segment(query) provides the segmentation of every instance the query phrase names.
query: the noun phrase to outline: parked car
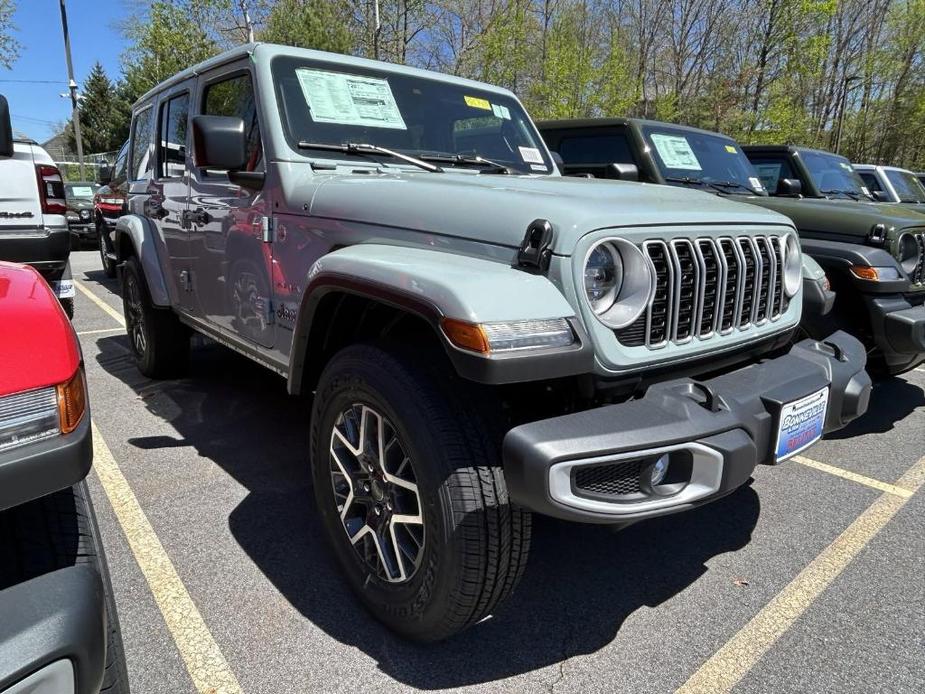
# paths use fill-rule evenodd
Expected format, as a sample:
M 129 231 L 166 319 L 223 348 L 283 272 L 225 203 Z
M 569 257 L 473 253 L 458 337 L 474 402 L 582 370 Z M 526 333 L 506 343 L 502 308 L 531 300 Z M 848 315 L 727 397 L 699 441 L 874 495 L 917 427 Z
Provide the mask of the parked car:
M 915 205 L 922 205 L 925 211 L 925 184 L 921 183 L 913 172 L 898 167 L 864 164 L 854 164 L 853 167 L 860 176 L 874 199 L 880 202 L 899 203 Z
M 129 343 L 142 374 L 164 378 L 185 370 L 192 331 L 207 335 L 285 377 L 291 393 L 314 393 L 309 457 L 317 508 L 346 581 L 376 617 L 404 636 L 424 640 L 442 639 L 485 618 L 514 589 L 526 565 L 533 511 L 575 521 L 619 526 L 705 504 L 742 486 L 758 463 L 778 463 L 866 411 L 870 388 L 863 345 L 845 333 L 789 345 L 801 313 L 801 256 L 794 226 L 781 215 L 692 192 L 631 184 L 590 183 L 561 177 L 536 129 L 516 97 L 505 89 L 418 69 L 315 51 L 260 44 L 237 48 L 167 79 L 134 104 L 129 153 L 129 212 L 116 223 L 113 246 L 119 261 Z
M 823 153 L 800 150 L 800 156 L 783 147 L 741 147 L 734 140 L 718 133 L 654 121 L 620 118 L 572 121 L 551 121 L 539 124 L 548 144 L 563 158 L 565 171 L 610 177 L 630 175 L 642 181 L 702 190 L 783 213 L 797 225 L 803 250 L 822 265 L 836 295 L 831 313 L 812 309 L 802 325 L 809 335 L 820 340 L 839 328 L 859 337 L 870 351 L 875 368 L 894 375 L 910 369 L 925 361 L 925 224 L 921 215 L 899 206 L 858 202 L 867 195 L 861 182 L 845 158 L 822 160 Z M 767 188 L 778 192 L 769 197 Z
M 0 485 L 0 671 L 0 692 L 58 692 L 123 694 L 129 691 L 118 618 L 96 519 L 84 479 L 91 466 L 93 452 L 89 405 L 80 348 L 72 326 L 46 282 L 29 266 L 0 262 L 0 325 L 16 327 L 0 340 Z
M 102 163 L 98 173 L 98 182 L 100 186 L 94 196 L 94 219 L 102 267 L 106 276 L 113 279 L 116 275 L 116 262 L 111 235 L 117 221 L 126 211 L 128 141 L 120 149 L 113 164 Z
M 925 186 L 925 172 L 918 172 L 915 174 L 920 183 L 924 186 Z
M 94 195 L 100 184 L 92 182 L 65 182 L 65 198 L 67 207 L 66 216 L 71 236 L 71 250 L 79 250 L 84 239 L 96 239 L 96 226 L 94 222 Z
M 28 263 L 37 269 L 52 288 L 68 315 L 72 317 L 75 291 L 69 267 L 70 235 L 65 215 L 66 207 L 64 184 L 60 172 L 49 155 L 36 142 L 20 137 L 14 137 L 7 100 L 0 94 L 0 260 Z

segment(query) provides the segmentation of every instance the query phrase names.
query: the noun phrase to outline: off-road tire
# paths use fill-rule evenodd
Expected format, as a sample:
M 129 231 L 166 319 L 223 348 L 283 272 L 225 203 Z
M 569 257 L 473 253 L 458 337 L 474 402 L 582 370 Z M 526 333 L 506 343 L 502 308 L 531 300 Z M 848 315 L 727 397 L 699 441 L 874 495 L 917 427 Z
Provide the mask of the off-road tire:
M 161 379 L 176 377 L 185 374 L 189 359 L 190 333 L 170 309 L 158 308 L 153 305 L 144 276 L 136 257 L 129 257 L 122 265 L 122 291 L 123 307 L 130 348 L 141 373 L 150 378 Z
M 402 636 L 421 641 L 437 641 L 448 637 L 485 618 L 512 592 L 526 567 L 531 535 L 530 513 L 510 504 L 500 460 L 500 434 L 482 415 L 468 386 L 447 369 L 427 366 L 431 360 L 403 356 L 400 351 L 356 344 L 337 353 L 325 368 L 314 396 L 311 431 L 312 471 L 316 501 L 335 554 L 351 587 L 375 617 Z M 413 465 L 423 511 L 425 540 L 419 567 L 402 583 L 389 583 L 374 573 L 353 546 L 340 517 L 332 485 L 330 450 L 333 427 L 340 413 L 355 403 L 367 404 L 386 416 L 398 434 Z
M 97 569 L 103 581 L 108 626 L 105 673 L 100 694 L 129 694 L 129 683 L 119 621 L 107 564 L 100 537 L 95 515 L 85 482 L 0 513 L 0 545 L 4 559 L 0 564 L 0 590 L 62 568 L 88 564 Z
M 100 255 L 102 268 L 106 277 L 111 279 L 116 277 L 117 273 L 117 267 L 115 262 L 107 257 L 106 252 L 106 243 L 102 224 L 96 224 L 97 230 L 98 250 Z
M 59 298 L 59 302 L 68 318 L 72 320 L 74 316 L 74 297 L 68 297 L 66 298 Z

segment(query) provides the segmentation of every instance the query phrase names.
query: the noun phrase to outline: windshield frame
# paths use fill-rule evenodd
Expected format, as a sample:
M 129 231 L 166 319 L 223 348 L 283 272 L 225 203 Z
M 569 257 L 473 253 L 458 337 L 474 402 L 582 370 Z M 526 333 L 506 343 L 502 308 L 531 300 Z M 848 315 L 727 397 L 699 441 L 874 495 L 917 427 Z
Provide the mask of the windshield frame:
M 381 154 L 337 152 L 330 149 L 305 148 L 299 143 L 312 142 L 329 145 L 370 144 L 390 149 L 415 158 L 437 155 L 474 157 L 480 156 L 487 160 L 499 160 L 490 153 L 469 149 L 456 152 L 428 148 L 402 147 L 369 135 L 378 133 L 376 127 L 357 125 L 357 138 L 352 137 L 353 125 L 345 123 L 314 121 L 309 113 L 310 108 L 306 100 L 306 122 L 312 125 L 332 125 L 344 131 L 345 137 L 335 138 L 314 127 L 303 133 L 292 127 L 286 114 L 286 96 L 283 92 L 283 78 L 291 78 L 295 71 L 302 68 L 383 80 L 387 80 L 402 121 L 406 121 L 415 113 L 402 108 L 402 101 L 410 95 L 407 91 L 402 92 L 394 82 L 419 81 L 433 88 L 445 87 L 449 92 L 457 92 L 462 104 L 464 97 L 471 97 L 474 101 L 501 105 L 506 109 L 519 132 L 531 140 L 540 161 L 500 159 L 516 175 L 558 175 L 557 170 L 547 146 L 529 115 L 516 97 L 486 85 L 465 83 L 436 74 L 419 75 L 391 69 L 388 64 L 366 65 L 304 57 L 294 54 L 280 54 L 270 61 L 274 98 L 271 115 L 276 118 L 288 148 L 302 158 L 315 162 L 330 162 L 383 167 L 388 169 L 421 170 L 412 164 Z M 463 169 L 475 174 L 485 170 L 486 166 L 458 161 L 444 168 L 447 172 Z M 485 111 L 470 105 L 473 110 L 473 120 L 481 116 L 504 122 L 490 107 Z M 409 121 L 404 128 L 382 128 L 383 132 L 426 127 Z M 505 142 L 510 147 L 525 146 L 525 143 L 511 145 Z M 437 123 L 447 125 L 440 119 Z
M 641 123 L 638 127 L 647 151 L 660 175 L 668 185 L 683 186 L 696 186 L 705 191 L 731 195 L 764 196 L 768 194 L 752 164 L 735 140 L 719 133 L 688 129 L 671 124 L 651 123 Z M 652 138 L 653 134 L 684 138 L 701 166 L 700 170 L 670 167 L 663 161 L 660 149 Z M 740 164 L 742 170 L 736 175 L 714 176 L 708 173 L 708 163 L 712 165 L 719 160 L 714 158 L 714 153 L 710 153 L 710 159 L 693 147 L 688 139 L 692 137 L 712 141 L 725 149 L 725 154 L 735 158 L 731 160 Z M 738 185 L 726 185 L 731 182 Z
M 883 169 L 884 175 L 896 194 L 899 203 L 910 204 L 920 204 L 925 203 L 925 188 L 913 172 L 900 169 L 887 168 Z M 897 185 L 897 179 L 899 179 L 901 185 L 905 184 L 912 192 L 916 197 L 912 198 L 904 197 L 904 193 L 908 190 Z
M 821 198 L 836 199 L 846 199 L 864 202 L 875 201 L 867 189 L 866 184 L 846 157 L 834 153 L 817 150 L 810 150 L 796 150 L 806 175 Z M 825 172 L 813 167 L 811 163 L 813 159 L 835 162 L 839 171 L 856 185 L 852 188 L 844 188 L 840 187 L 836 189 L 821 186 L 819 176 Z M 842 195 L 826 191 L 839 190 Z M 858 196 L 856 200 L 851 194 Z

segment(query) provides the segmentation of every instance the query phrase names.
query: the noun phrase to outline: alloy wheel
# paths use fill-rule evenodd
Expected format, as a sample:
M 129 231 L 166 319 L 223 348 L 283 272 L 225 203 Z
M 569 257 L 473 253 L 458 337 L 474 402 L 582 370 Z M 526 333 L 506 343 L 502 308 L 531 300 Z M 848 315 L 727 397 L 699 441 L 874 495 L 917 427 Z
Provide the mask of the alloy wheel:
M 423 554 L 425 535 L 422 505 L 412 462 L 395 428 L 387 418 L 368 405 L 353 404 L 339 415 L 332 429 L 329 448 L 331 483 L 338 512 L 349 541 L 359 556 L 378 577 L 388 582 L 397 583 L 409 580 L 419 567 Z
M 144 324 L 144 315 L 139 285 L 133 273 L 126 276 L 126 294 L 125 301 L 127 330 L 133 350 L 139 358 L 144 355 L 147 346 L 147 342 Z

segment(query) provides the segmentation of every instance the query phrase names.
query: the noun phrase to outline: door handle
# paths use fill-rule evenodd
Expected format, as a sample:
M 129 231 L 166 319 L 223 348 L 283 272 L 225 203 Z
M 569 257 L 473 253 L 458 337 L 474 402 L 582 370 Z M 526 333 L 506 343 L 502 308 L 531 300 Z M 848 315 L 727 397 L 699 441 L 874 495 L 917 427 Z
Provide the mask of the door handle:
M 210 223 L 213 218 L 208 212 L 201 208 L 197 208 L 195 211 L 191 212 L 189 218 L 194 224 L 201 225 L 206 225 Z
M 146 215 L 158 219 L 162 219 L 168 215 L 168 211 L 164 209 L 160 201 L 150 200 L 146 202 Z

